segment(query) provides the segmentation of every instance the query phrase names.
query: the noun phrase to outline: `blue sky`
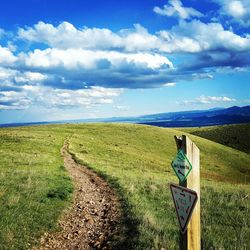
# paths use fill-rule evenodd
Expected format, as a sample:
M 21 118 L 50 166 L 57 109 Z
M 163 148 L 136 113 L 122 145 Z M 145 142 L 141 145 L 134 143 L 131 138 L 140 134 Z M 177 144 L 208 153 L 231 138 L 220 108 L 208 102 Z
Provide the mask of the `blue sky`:
M 248 105 L 250 101 L 250 0 L 164 0 L 131 1 L 59 0 L 5 0 L 1 2 L 0 15 L 0 123 L 39 121 L 138 115 L 162 112 Z

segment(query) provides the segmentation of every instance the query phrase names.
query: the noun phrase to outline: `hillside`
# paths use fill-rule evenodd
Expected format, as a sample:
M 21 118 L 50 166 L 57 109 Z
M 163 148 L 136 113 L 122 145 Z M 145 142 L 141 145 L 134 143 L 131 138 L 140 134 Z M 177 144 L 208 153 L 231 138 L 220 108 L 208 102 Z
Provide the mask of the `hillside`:
M 66 136 L 64 129 L 60 127 L 60 133 L 56 133 L 50 126 L 35 126 L 31 127 L 0 129 L 0 229 L 0 249 L 29 249 L 31 245 L 36 244 L 42 233 L 46 231 L 55 230 L 56 222 L 64 209 L 69 206 L 73 189 L 72 183 L 63 165 L 63 161 L 60 155 L 60 149 Z
M 181 128 L 180 130 L 202 137 L 233 148 L 243 151 L 247 153 L 250 153 L 250 124 L 240 124 L 236 125 L 230 125 L 216 126 L 197 128 Z
M 177 178 L 171 168 L 170 164 L 176 153 L 174 135 L 181 135 L 182 131 L 148 126 L 124 124 L 83 124 L 81 125 L 54 125 L 1 129 L 0 134 L 0 167 L 1 171 L 0 180 L 0 245 L 7 249 L 27 249 L 38 241 L 42 233 L 49 230 L 56 230 L 55 223 L 64 208 L 68 206 L 71 199 L 72 183 L 62 164 L 60 149 L 65 139 L 69 139 L 69 150 L 77 162 L 82 163 L 95 171 L 109 181 L 119 196 L 122 202 L 125 215 L 124 220 L 127 231 L 126 237 L 131 249 L 178 249 L 178 224 L 169 190 L 169 182 L 177 183 Z M 201 150 L 201 178 L 202 248 L 244 249 L 250 242 L 249 200 L 250 162 L 249 155 L 239 151 L 194 135 L 189 135 Z M 224 229 L 229 233 L 224 235 Z
M 167 247 L 171 249 L 176 249 L 178 240 L 178 227 L 168 186 L 170 182 L 178 182 L 170 166 L 170 163 L 176 152 L 173 136 L 181 133 L 177 130 L 134 125 L 107 125 L 99 124 L 95 125 L 79 126 L 79 130 L 70 140 L 70 150 L 78 161 L 86 164 L 105 177 L 116 187 L 137 220 L 137 228 L 139 237 L 135 243 L 138 249 L 142 249 Z M 202 225 L 203 249 L 211 247 L 228 249 L 232 246 L 243 247 L 242 242 L 239 241 L 237 230 L 239 230 L 241 237 L 247 237 L 250 232 L 244 225 L 249 225 L 249 220 L 243 216 L 248 212 L 247 194 L 250 187 L 246 185 L 250 179 L 250 160 L 247 154 L 235 150 L 199 137 L 191 136 L 201 150 L 201 156 L 202 198 L 201 202 L 202 210 Z M 227 235 L 221 233 L 226 227 Z

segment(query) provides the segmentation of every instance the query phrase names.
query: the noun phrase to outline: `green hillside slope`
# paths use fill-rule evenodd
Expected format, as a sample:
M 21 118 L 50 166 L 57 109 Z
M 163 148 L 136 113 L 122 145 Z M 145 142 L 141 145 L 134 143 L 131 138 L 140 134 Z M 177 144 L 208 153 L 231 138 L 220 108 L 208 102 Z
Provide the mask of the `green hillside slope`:
M 211 140 L 230 147 L 243 151 L 247 153 L 250 153 L 250 124 L 236 124 L 238 125 L 233 125 L 213 126 L 209 127 L 193 128 L 182 128 L 179 130 Z
M 0 249 L 29 249 L 31 245 L 36 243 L 44 231 L 55 229 L 56 222 L 63 209 L 67 207 L 73 190 L 71 180 L 64 168 L 62 159 L 60 155 L 60 149 L 64 140 L 65 135 L 63 129 L 60 130 L 60 134 L 56 134 L 49 126 L 46 127 L 38 126 L 35 127 L 0 129 Z
M 94 125 L 79 126 L 70 140 L 70 150 L 79 161 L 89 166 L 106 177 L 118 187 L 123 199 L 129 204 L 133 214 L 138 219 L 138 236 L 137 249 L 158 249 L 162 248 L 177 249 L 178 235 L 178 225 L 168 186 L 171 181 L 177 183 L 177 178 L 169 165 L 176 153 L 174 135 L 181 133 L 172 129 L 168 129 L 145 126 L 131 125 L 108 125 L 98 124 Z M 244 248 L 250 241 L 244 242 L 243 238 L 248 239 L 250 234 L 249 228 L 250 224 L 248 215 L 249 209 L 249 180 L 250 160 L 249 155 L 199 137 L 190 136 L 201 150 L 201 166 L 202 186 L 201 190 L 202 196 L 201 200 L 202 212 L 202 240 L 203 250 L 210 247 L 228 249 L 232 247 L 239 249 Z M 228 233 L 224 234 L 225 227 Z
M 37 242 L 42 233 L 48 230 L 55 230 L 55 224 L 63 209 L 67 207 L 71 198 L 72 186 L 71 180 L 64 168 L 60 152 L 64 140 L 68 138 L 70 145 L 70 151 L 74 156 L 76 160 L 85 164 L 106 178 L 116 190 L 122 201 L 125 214 L 124 222 L 127 228 L 127 240 L 129 249 L 178 249 L 178 223 L 169 189 L 169 182 L 178 183 L 170 164 L 176 153 L 174 135 L 182 135 L 180 131 L 169 129 L 138 125 L 120 124 L 84 124 L 80 125 L 55 125 L 0 129 L 0 249 L 27 249 L 33 244 Z M 250 159 L 248 154 L 196 136 L 189 135 L 201 150 L 201 182 L 202 242 L 203 249 L 246 249 L 250 242 L 249 200 L 250 188 Z

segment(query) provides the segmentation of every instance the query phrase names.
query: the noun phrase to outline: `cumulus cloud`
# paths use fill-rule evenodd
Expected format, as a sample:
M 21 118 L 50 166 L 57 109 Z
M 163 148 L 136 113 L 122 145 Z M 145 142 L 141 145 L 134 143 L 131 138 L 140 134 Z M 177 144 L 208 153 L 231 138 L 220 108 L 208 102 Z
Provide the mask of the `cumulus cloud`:
M 112 104 L 114 98 L 120 95 L 123 89 L 115 89 L 99 87 L 93 87 L 89 89 L 73 90 L 65 90 L 42 87 L 43 88 L 39 88 L 39 91 L 35 90 L 31 90 L 36 92 L 35 97 L 36 95 L 36 102 L 43 106 L 61 108 L 79 107 L 83 106 L 88 108 L 91 107 L 102 104 Z
M 11 69 L 7 69 L 0 67 L 0 110 L 28 109 L 32 105 L 43 106 L 51 108 L 89 107 L 91 107 L 102 104 L 112 104 L 114 99 L 122 93 L 123 89 L 119 88 L 107 88 L 95 86 L 86 88 L 84 87 L 77 89 L 65 88 L 58 88 L 52 81 L 51 86 L 47 86 L 45 82 L 49 79 L 48 75 L 42 74 L 38 72 L 27 71 L 23 72 Z
M 189 19 L 193 17 L 202 17 L 203 15 L 202 13 L 193 8 L 189 7 L 184 7 L 181 1 L 179 0 L 169 0 L 169 4 L 168 5 L 164 5 L 163 8 L 157 7 L 159 6 L 154 7 L 153 11 L 158 14 L 164 16 L 176 16 L 182 19 Z
M 227 12 L 227 13 L 236 18 L 237 18 L 241 17 L 240 18 L 246 14 L 246 9 L 244 7 L 242 2 L 240 1 L 231 1 L 233 2 L 229 2 L 228 5 L 225 6 L 225 8 Z
M 47 77 L 47 76 L 37 72 L 25 72 L 21 73 L 19 72 L 15 75 L 14 79 L 16 83 L 31 83 L 33 84 L 44 81 Z
M 10 48 L 2 47 L 0 44 L 0 66 L 3 65 L 9 65 L 14 63 L 17 59 L 9 49 Z
M 49 24 L 42 22 L 37 23 L 34 27 L 20 28 L 18 32 L 18 37 L 32 42 L 36 42 L 43 43 L 50 47 L 62 49 L 76 48 L 87 49 L 110 50 L 114 49 L 129 51 L 135 51 L 139 49 L 141 51 L 153 49 L 157 47 L 160 42 L 157 36 L 150 34 L 147 29 L 138 24 L 134 24 L 134 29 L 126 29 L 120 30 L 117 34 L 108 29 L 102 28 L 87 28 L 79 29 L 75 28 L 72 24 L 67 22 L 63 22 L 56 27 L 51 24 Z
M 199 69 L 203 71 L 209 68 L 217 68 L 217 69 L 225 67 L 234 68 L 242 68 L 250 66 L 250 59 L 249 55 L 250 47 L 250 38 L 249 34 L 243 35 L 241 36 L 234 33 L 233 31 L 225 30 L 221 24 L 217 23 L 204 23 L 198 20 L 193 20 L 189 22 L 183 21 L 181 22 L 170 30 L 164 30 L 159 32 L 159 35 L 164 42 L 160 50 L 170 53 L 177 53 L 179 54 L 185 52 L 194 55 L 191 59 L 185 62 L 185 61 L 179 66 L 179 70 L 184 73 L 192 73 L 199 72 Z
M 250 1 L 248 0 L 212 0 L 215 2 L 218 4 L 219 4 L 220 8 L 219 14 L 222 15 L 227 16 L 232 19 L 231 20 L 231 21 L 236 22 L 243 26 L 248 27 L 250 27 Z
M 99 87 L 93 87 L 89 89 L 73 90 L 65 90 L 42 86 L 23 85 L 18 91 L 0 91 L 0 110 L 28 109 L 31 104 L 44 107 L 53 108 L 61 108 L 84 107 L 88 108 L 102 104 L 113 104 L 113 99 L 121 94 L 123 90 L 121 89 L 115 89 Z
M 88 28 L 78 29 L 69 23 L 65 22 L 57 26 L 40 22 L 33 27 L 19 28 L 19 38 L 25 39 L 31 42 L 41 42 L 50 47 L 43 50 L 37 49 L 26 54 L 19 54 L 19 60 L 20 64 L 39 72 L 49 74 L 45 83 L 50 86 L 54 84 L 59 88 L 81 88 L 86 85 L 93 86 L 136 88 L 142 88 L 163 86 L 166 81 L 176 81 L 184 79 L 195 79 L 198 74 L 199 78 L 208 76 L 204 70 L 208 68 L 219 67 L 227 67 L 240 68 L 249 66 L 249 60 L 245 55 L 250 52 L 250 35 L 240 36 L 230 30 L 226 30 L 220 23 L 204 23 L 198 20 L 193 20 L 189 22 L 183 20 L 169 30 L 163 30 L 151 35 L 143 26 L 135 25 L 134 29 L 121 30 L 115 33 L 107 29 Z M 173 54 L 189 53 L 195 55 L 187 66 L 184 61 L 179 69 L 175 69 L 173 64 L 164 53 Z
M 173 27 L 172 29 L 168 31 L 164 30 L 159 32 L 161 39 L 165 42 L 161 49 L 162 51 L 171 52 L 191 52 L 189 53 L 208 51 L 217 51 L 215 50 L 235 52 L 242 51 L 246 51 L 250 49 L 250 36 L 240 36 L 228 30 L 225 30 L 221 24 L 217 23 L 204 23 L 198 20 L 192 20 L 191 22 L 182 21 L 178 25 Z
M 51 24 L 49 24 L 42 22 L 40 22 L 33 26 L 34 28 L 30 27 L 25 29 L 21 28 L 19 29 L 18 34 L 19 38 L 34 42 L 41 42 L 55 48 L 75 48 L 96 49 L 94 48 L 103 49 L 121 46 L 121 39 L 119 36 L 108 29 L 103 29 L 95 28 L 91 29 L 87 28 L 81 29 L 76 29 L 72 24 L 67 22 L 63 22 L 56 27 Z
M 25 92 L 6 91 L 0 91 L 0 110 L 11 110 L 20 109 L 24 109 L 28 108 L 31 103 L 31 100 L 30 100 Z
M 217 23 L 204 23 L 198 20 L 193 20 L 189 22 L 182 21 L 171 29 L 159 31 L 155 34 L 150 34 L 147 29 L 138 24 L 133 29 L 121 30 L 115 33 L 110 30 L 93 28 L 76 29 L 71 23 L 64 22 L 56 27 L 51 24 L 40 22 L 32 27 L 24 28 L 20 28 L 18 33 L 20 39 L 24 39 L 30 42 L 37 42 L 46 44 L 49 47 L 55 49 L 79 49 L 87 51 L 113 51 L 126 53 L 151 52 L 156 52 L 160 53 L 165 52 L 169 53 L 182 52 L 197 53 L 205 50 L 224 49 L 239 51 L 248 50 L 250 46 L 250 35 L 241 36 L 236 34 L 230 30 L 225 30 L 221 24 Z
M 165 57 L 157 54 L 143 53 L 124 53 L 113 51 L 108 51 L 76 49 L 70 49 L 64 50 L 47 48 L 49 49 L 41 50 L 37 49 L 33 52 L 26 54 L 21 54 L 20 59 L 27 67 L 38 68 L 62 68 L 66 70 L 78 70 L 76 69 L 85 70 L 101 68 L 115 68 L 118 70 L 123 68 L 132 64 L 139 67 L 142 66 L 146 68 L 153 69 L 158 69 L 165 66 L 169 68 L 173 68 L 173 64 Z
M 152 34 L 145 28 L 138 24 L 131 29 L 125 29 L 115 32 L 108 29 L 90 28 L 77 28 L 68 22 L 64 22 L 56 26 L 44 22 L 40 22 L 32 27 L 18 28 L 18 39 L 9 40 L 5 47 L 0 45 L 0 90 L 2 98 L 6 98 L 6 93 L 11 92 L 13 97 L 1 107 L 6 107 L 8 102 L 13 110 L 17 106 L 17 97 L 24 102 L 19 106 L 24 108 L 33 103 L 41 103 L 60 107 L 97 104 L 99 103 L 110 104 L 116 96 L 121 93 L 120 89 L 129 88 L 140 88 L 173 87 L 178 81 L 208 78 L 212 78 L 213 68 L 232 68 L 243 69 L 250 66 L 250 34 L 238 35 L 231 30 L 226 30 L 220 23 L 204 23 L 198 20 L 181 20 L 177 25 L 168 30 L 162 30 Z M 25 45 L 25 51 L 18 47 L 20 38 Z M 92 97 L 93 93 L 100 94 L 100 97 Z M 184 56 L 185 60 L 179 60 L 178 56 Z M 173 63 L 177 58 L 178 64 Z M 115 93 L 110 97 L 108 93 Z M 101 96 L 102 91 L 106 92 Z
M 46 74 L 46 78 L 42 79 L 45 85 L 53 86 L 59 88 L 79 89 L 94 86 L 115 87 L 119 88 L 123 87 L 130 88 L 146 88 L 154 86 L 159 86 L 166 82 L 168 74 L 173 68 L 173 64 L 164 56 L 157 54 L 140 52 L 142 53 L 128 53 L 113 51 L 100 51 L 94 50 L 72 49 L 63 50 L 61 49 L 50 48 L 43 50 L 37 49 L 34 51 L 27 54 L 23 53 L 19 55 L 19 60 L 16 65 L 22 64 L 22 67 L 42 74 Z

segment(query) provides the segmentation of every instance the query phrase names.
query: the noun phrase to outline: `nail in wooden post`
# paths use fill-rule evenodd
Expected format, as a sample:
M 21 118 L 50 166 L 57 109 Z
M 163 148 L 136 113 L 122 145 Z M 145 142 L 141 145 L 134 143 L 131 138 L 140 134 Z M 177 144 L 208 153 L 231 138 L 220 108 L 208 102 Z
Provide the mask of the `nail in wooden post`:
M 181 149 L 184 151 L 192 166 L 192 169 L 187 178 L 185 182 L 180 182 L 179 185 L 193 190 L 197 192 L 198 199 L 188 226 L 187 230 L 184 234 L 180 233 L 180 250 L 201 250 L 200 222 L 200 154 L 198 148 L 187 136 L 183 135 L 180 137 L 175 137 L 177 147 L 177 151 Z

